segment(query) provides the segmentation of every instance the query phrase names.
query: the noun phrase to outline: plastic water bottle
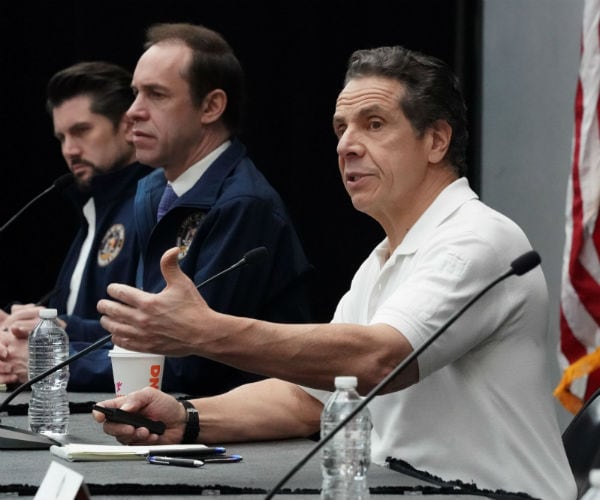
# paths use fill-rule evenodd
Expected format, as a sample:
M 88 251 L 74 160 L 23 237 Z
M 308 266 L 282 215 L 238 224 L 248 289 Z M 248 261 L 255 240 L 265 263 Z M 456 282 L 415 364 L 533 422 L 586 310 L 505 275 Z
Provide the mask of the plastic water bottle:
M 600 469 L 591 469 L 589 476 L 590 483 L 590 487 L 583 496 L 580 500 L 600 500 Z
M 29 425 L 32 431 L 45 434 L 56 435 L 63 435 L 67 433 L 69 417 L 69 404 L 67 392 L 67 384 L 69 376 L 68 367 L 64 367 L 51 374 L 32 385 L 28 413 Z M 60 327 L 56 320 L 57 316 L 57 309 L 42 309 L 39 314 L 41 319 L 29 336 L 29 358 L 28 373 L 30 379 L 55 366 L 66 359 L 69 354 L 69 340 L 65 330 Z
M 326 443 L 322 450 L 322 460 L 321 465 L 323 477 L 321 499 L 334 500 L 346 500 L 369 499 L 369 492 L 367 481 L 367 471 L 370 464 L 371 420 L 369 409 L 365 407 Z M 321 437 L 323 438 L 361 402 L 361 398 L 356 390 L 357 384 L 357 378 L 353 376 L 342 376 L 335 379 L 336 390 L 331 396 L 324 407 L 321 417 Z

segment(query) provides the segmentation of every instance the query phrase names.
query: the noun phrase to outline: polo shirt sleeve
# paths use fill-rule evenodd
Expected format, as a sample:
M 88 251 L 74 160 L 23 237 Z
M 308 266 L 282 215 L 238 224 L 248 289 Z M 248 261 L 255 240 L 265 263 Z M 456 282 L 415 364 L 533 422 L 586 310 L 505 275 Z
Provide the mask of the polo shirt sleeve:
M 395 285 L 395 289 L 377 309 L 371 319 L 370 324 L 384 323 L 391 326 L 405 336 L 415 350 L 439 330 L 480 291 L 508 268 L 505 256 L 497 255 L 492 245 L 468 233 L 453 239 L 451 244 L 433 241 L 414 255 L 408 264 L 410 268 Z M 420 379 L 472 352 L 478 344 L 487 341 L 491 336 L 509 316 L 521 298 L 517 295 L 512 297 L 503 281 L 476 302 L 426 349 L 418 358 Z

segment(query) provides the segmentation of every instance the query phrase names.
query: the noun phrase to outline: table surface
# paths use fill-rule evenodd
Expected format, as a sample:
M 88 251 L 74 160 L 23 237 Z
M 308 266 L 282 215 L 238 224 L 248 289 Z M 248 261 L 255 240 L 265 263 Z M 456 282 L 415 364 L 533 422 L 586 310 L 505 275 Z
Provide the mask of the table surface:
M 93 499 L 113 499 L 139 498 L 141 493 L 147 498 L 179 498 L 183 495 L 219 495 L 248 499 L 262 498 L 316 445 L 312 441 L 299 439 L 282 441 L 226 444 L 227 452 L 243 455 L 243 459 L 240 463 L 209 464 L 197 469 L 152 465 L 143 461 L 68 462 L 51 454 L 48 450 L 0 450 L 0 498 L 4 494 L 13 495 L 18 492 L 22 498 L 32 498 L 53 460 L 83 475 Z M 435 499 L 499 498 L 506 499 L 518 497 L 479 494 L 471 491 L 462 494 L 457 488 L 441 487 L 426 480 L 398 472 L 382 466 L 371 465 L 367 479 L 373 497 L 384 499 L 406 494 Z M 100 425 L 95 422 L 86 407 L 97 401 L 107 399 L 111 395 L 70 393 L 70 400 L 75 410 L 84 412 L 71 414 L 67 441 L 100 444 L 118 444 L 113 438 L 104 434 Z M 320 459 L 318 451 L 302 468 L 287 481 L 275 498 L 318 498 L 321 482 Z M 24 393 L 15 398 L 9 408 L 9 415 L 2 416 L 2 424 L 27 429 L 27 416 L 10 414 L 22 412 L 30 394 Z

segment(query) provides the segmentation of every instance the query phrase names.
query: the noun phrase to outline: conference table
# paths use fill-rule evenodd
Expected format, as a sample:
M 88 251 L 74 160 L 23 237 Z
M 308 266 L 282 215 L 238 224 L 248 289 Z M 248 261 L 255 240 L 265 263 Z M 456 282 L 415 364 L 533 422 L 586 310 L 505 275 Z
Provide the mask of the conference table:
M 0 450 L 0 497 L 17 495 L 21 498 L 33 498 L 53 461 L 82 475 L 92 498 L 116 500 L 142 497 L 149 498 L 173 499 L 213 495 L 246 500 L 264 498 L 291 469 L 313 449 L 315 442 L 306 439 L 249 443 L 224 443 L 228 453 L 242 455 L 243 461 L 235 463 L 208 463 L 199 468 L 153 465 L 144 460 L 73 462 L 55 456 L 48 450 Z M 409 469 L 399 470 L 372 464 L 367 475 L 372 498 L 383 499 L 401 496 L 415 496 L 435 500 L 486 498 L 506 500 L 515 500 L 525 498 L 513 493 L 481 491 L 473 487 L 437 482 L 434 477 Z M 97 424 L 91 415 L 91 404 L 113 397 L 108 394 L 69 393 L 71 410 L 69 433 L 64 439 L 65 443 L 119 444 L 113 438 L 103 433 L 101 425 Z M 273 498 L 284 499 L 319 498 L 321 479 L 319 451 L 279 489 Z M 15 397 L 2 417 L 2 425 L 28 430 L 26 412 L 29 393 L 25 392 Z M 0 401 L 6 397 L 0 393 Z

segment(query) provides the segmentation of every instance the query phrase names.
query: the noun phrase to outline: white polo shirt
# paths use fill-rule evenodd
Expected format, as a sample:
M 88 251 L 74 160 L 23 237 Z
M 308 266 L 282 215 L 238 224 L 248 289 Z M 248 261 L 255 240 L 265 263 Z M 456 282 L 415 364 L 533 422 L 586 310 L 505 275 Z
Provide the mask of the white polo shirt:
M 489 291 L 418 357 L 420 381 L 407 389 L 375 398 L 369 405 L 373 420 L 372 460 L 381 464 L 388 457 L 404 460 L 415 467 L 445 479 L 474 483 L 480 488 L 526 493 L 547 500 L 570 500 L 576 498 L 576 488 L 563 448 L 552 399 L 546 353 L 548 298 L 544 275 L 539 267 L 520 277 L 512 276 Z M 359 268 L 348 291 L 338 305 L 333 322 L 367 324 L 383 323 L 398 329 L 415 349 L 437 331 L 457 311 L 486 285 L 509 269 L 511 261 L 532 248 L 526 237 L 514 222 L 480 202 L 462 177 L 446 188 L 416 223 L 387 260 L 388 242 L 384 240 Z M 324 402 L 329 392 L 307 390 Z

